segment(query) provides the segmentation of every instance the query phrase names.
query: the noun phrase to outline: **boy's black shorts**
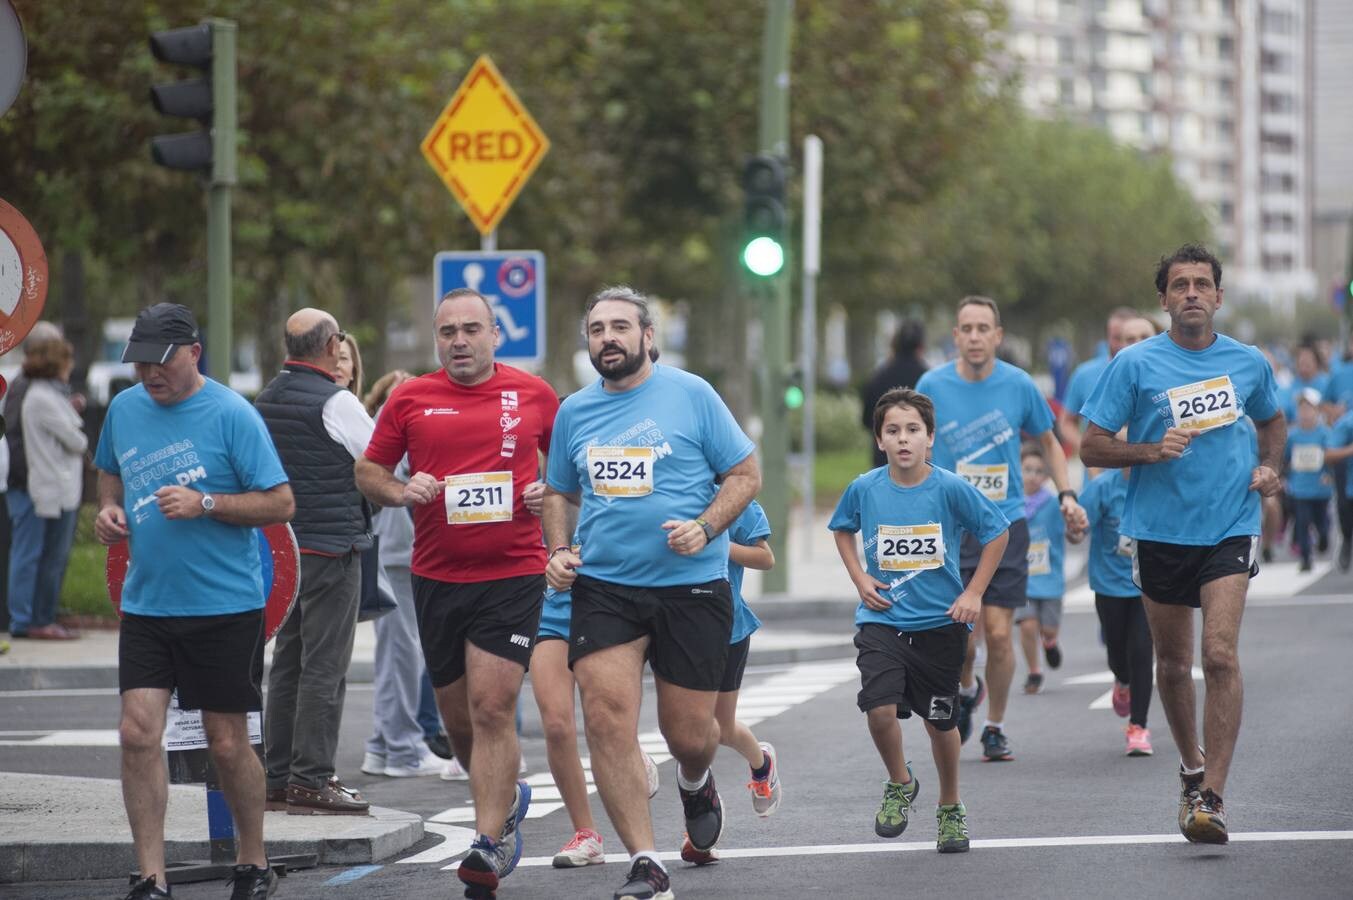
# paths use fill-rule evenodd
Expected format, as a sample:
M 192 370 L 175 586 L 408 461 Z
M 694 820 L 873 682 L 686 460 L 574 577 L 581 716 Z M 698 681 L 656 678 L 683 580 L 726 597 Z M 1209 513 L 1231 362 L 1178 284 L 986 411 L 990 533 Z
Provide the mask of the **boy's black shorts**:
M 960 674 L 969 635 L 968 627 L 959 623 L 919 632 L 902 632 L 892 627 L 875 623 L 863 624 L 854 640 L 858 651 L 857 660 L 862 686 L 856 701 L 862 713 L 884 705 L 896 704 L 898 718 L 907 718 L 916 710 L 937 730 L 946 731 L 957 725 Z
M 224 713 L 248 713 L 262 710 L 261 688 L 264 656 L 264 613 L 261 609 L 229 615 L 160 617 L 124 614 L 119 633 L 119 684 L 121 692 L 140 688 L 177 689 L 180 709 Z

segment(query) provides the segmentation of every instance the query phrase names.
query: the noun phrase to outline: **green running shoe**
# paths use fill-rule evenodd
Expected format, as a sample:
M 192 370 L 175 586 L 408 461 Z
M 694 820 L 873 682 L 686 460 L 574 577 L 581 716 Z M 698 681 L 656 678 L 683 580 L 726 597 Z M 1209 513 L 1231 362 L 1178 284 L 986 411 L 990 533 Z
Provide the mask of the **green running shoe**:
M 887 838 L 895 838 L 902 834 L 907 827 L 909 811 L 919 791 L 919 782 L 912 772 L 911 763 L 907 763 L 907 770 L 911 780 L 905 784 L 886 782 L 881 806 L 875 820 L 875 831 L 877 835 Z
M 937 807 L 938 834 L 937 849 L 939 853 L 952 853 L 967 852 L 969 848 L 969 841 L 965 806 L 960 802 L 952 805 L 941 805 Z

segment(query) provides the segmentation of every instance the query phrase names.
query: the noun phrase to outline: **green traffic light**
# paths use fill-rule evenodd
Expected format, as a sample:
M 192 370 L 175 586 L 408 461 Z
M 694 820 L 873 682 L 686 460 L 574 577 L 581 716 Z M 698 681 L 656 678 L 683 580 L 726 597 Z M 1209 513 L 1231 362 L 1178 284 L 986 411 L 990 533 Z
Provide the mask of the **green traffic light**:
M 792 410 L 801 408 L 803 406 L 805 397 L 803 389 L 797 385 L 791 385 L 786 388 L 784 396 L 784 401 L 787 408 Z
M 779 242 L 770 237 L 762 236 L 750 241 L 744 249 L 742 256 L 743 262 L 752 273 L 764 277 L 774 276 L 782 269 L 784 262 L 784 250 Z

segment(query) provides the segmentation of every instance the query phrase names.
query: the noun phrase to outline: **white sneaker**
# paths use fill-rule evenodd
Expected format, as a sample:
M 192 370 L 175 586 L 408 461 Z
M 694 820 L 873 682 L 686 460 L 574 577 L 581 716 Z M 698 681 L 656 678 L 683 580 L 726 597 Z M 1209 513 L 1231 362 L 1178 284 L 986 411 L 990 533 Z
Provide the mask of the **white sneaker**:
M 648 785 L 648 795 L 650 799 L 656 796 L 660 788 L 660 777 L 658 768 L 656 763 L 652 756 L 647 753 L 643 753 L 644 762 Z
M 443 761 L 429 750 L 425 751 L 416 764 L 411 766 L 387 766 L 384 770 L 385 776 L 397 778 L 425 776 L 439 774 L 443 768 Z
M 770 768 L 767 778 L 764 780 L 750 779 L 747 786 L 751 792 L 754 810 L 759 817 L 768 817 L 778 809 L 782 794 L 775 749 L 769 742 L 762 742 L 758 745 L 769 760 Z
M 605 863 L 605 857 L 601 835 L 590 829 L 583 829 L 576 832 L 572 840 L 553 856 L 553 868 L 571 868 Z
M 469 775 L 456 758 L 453 758 L 444 762 L 440 776 L 441 780 L 450 781 L 469 781 Z
M 370 752 L 366 752 L 362 763 L 359 770 L 365 774 L 376 776 L 385 774 L 386 766 L 386 760 L 385 756 L 376 754 Z

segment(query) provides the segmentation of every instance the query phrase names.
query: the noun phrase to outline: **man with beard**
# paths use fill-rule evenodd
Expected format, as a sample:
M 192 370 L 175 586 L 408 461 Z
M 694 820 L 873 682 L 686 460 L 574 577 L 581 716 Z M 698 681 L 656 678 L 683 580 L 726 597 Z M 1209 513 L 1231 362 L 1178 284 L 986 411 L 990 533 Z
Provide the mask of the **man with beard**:
M 560 409 L 547 467 L 544 525 L 550 555 L 546 578 L 556 590 L 572 589 L 570 662 L 579 686 L 597 788 L 615 828 L 632 857 L 627 880 L 615 897 L 671 898 L 669 877 L 656 853 L 641 752 L 635 741 L 644 661 L 648 658 L 655 677 L 660 727 L 679 766 L 677 778 L 689 840 L 698 851 L 712 850 L 721 833 L 723 814 L 710 766 L 720 738 L 714 714 L 734 618 L 727 570 L 729 547 L 726 531 L 759 490 L 760 476 L 753 445 L 709 383 L 685 371 L 653 363 L 654 330 L 648 297 L 624 286 L 605 289 L 588 301 L 584 322 L 589 354 L 601 379 L 567 398 Z M 581 504 L 575 549 L 566 514 L 569 503 Z
M 457 871 L 470 896 L 490 897 L 521 856 L 520 825 L 530 801 L 530 787 L 515 780 L 520 753 L 515 728 L 515 709 L 537 630 L 544 589 L 545 554 L 539 518 L 544 487 L 538 481 L 540 454 L 548 449 L 558 403 L 554 390 L 539 377 L 493 361 L 499 334 L 493 310 L 482 294 L 459 288 L 445 295 L 435 315 L 435 340 L 442 369 L 404 382 L 390 395 L 365 454 L 354 467 L 360 490 L 379 506 L 413 508 L 415 532 L 411 566 L 421 642 L 439 706 L 457 757 L 468 772 L 476 810 L 476 837 Z M 395 477 L 394 468 L 407 453 L 411 476 L 406 483 Z

